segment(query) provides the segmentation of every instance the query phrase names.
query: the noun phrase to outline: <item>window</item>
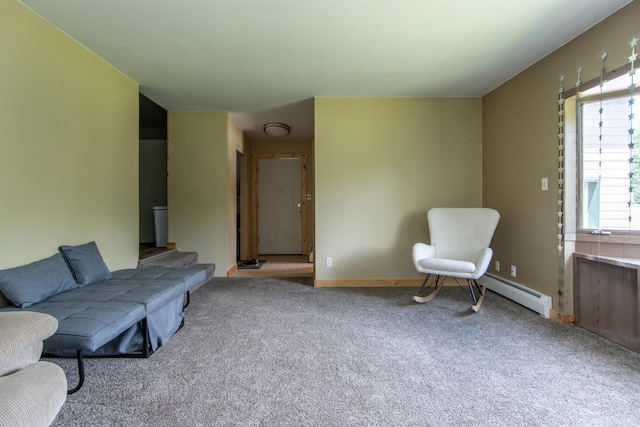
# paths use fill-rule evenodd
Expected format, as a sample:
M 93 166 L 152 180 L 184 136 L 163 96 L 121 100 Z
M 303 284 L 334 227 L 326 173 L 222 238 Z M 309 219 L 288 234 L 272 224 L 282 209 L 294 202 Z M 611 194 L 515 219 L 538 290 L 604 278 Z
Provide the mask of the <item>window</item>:
M 637 134 L 630 138 L 633 118 L 630 107 L 629 77 L 625 75 L 606 83 L 602 88 L 597 87 L 579 94 L 578 101 L 578 110 L 579 126 L 578 131 L 579 153 L 579 192 L 578 227 L 583 230 L 640 231 L 640 142 Z

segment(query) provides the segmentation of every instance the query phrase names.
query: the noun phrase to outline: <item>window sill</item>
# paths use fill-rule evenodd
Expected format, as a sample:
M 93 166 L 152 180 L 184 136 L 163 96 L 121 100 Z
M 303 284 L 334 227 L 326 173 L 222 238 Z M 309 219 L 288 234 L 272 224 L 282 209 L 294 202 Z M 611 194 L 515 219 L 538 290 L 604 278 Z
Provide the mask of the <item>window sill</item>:
M 640 270 L 640 259 L 628 258 L 614 257 L 610 257 L 597 255 L 578 253 L 574 253 L 575 257 L 579 259 L 583 259 L 591 261 L 600 262 L 607 264 L 625 268 L 628 268 L 636 270 Z
M 585 242 L 621 244 L 636 245 L 640 245 L 640 234 L 634 233 L 633 234 L 627 233 L 621 233 L 608 235 L 584 233 L 578 233 L 571 235 L 567 235 L 566 240 L 570 241 Z

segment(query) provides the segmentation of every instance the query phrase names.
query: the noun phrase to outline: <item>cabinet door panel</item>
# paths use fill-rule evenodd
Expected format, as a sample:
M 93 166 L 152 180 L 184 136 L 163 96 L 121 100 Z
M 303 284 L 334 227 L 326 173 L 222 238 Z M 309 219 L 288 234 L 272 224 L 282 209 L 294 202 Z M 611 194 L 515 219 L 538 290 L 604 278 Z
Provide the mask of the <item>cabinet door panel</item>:
M 574 291 L 574 308 L 577 325 L 634 350 L 640 351 L 640 342 L 638 276 L 637 270 L 607 263 L 581 259 L 577 259 L 577 266 L 578 279 Z

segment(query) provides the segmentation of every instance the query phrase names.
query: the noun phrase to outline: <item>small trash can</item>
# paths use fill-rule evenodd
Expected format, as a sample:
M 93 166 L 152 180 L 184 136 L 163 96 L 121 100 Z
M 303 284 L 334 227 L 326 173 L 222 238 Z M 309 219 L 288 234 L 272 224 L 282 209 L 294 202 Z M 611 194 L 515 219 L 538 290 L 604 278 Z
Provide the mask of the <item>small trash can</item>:
M 154 206 L 153 209 L 154 215 L 155 235 L 155 239 L 156 247 L 167 247 L 167 206 Z

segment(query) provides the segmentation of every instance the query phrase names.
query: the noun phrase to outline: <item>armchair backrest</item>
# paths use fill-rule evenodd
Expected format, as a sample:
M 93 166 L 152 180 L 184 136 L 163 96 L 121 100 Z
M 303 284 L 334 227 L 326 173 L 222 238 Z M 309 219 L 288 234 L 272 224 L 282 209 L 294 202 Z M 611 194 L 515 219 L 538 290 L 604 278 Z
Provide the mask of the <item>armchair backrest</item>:
M 477 261 L 479 252 L 489 247 L 501 215 L 496 210 L 489 208 L 433 208 L 428 211 L 428 221 L 431 245 L 435 246 L 435 257 L 442 258 L 469 261 L 474 263 Z

